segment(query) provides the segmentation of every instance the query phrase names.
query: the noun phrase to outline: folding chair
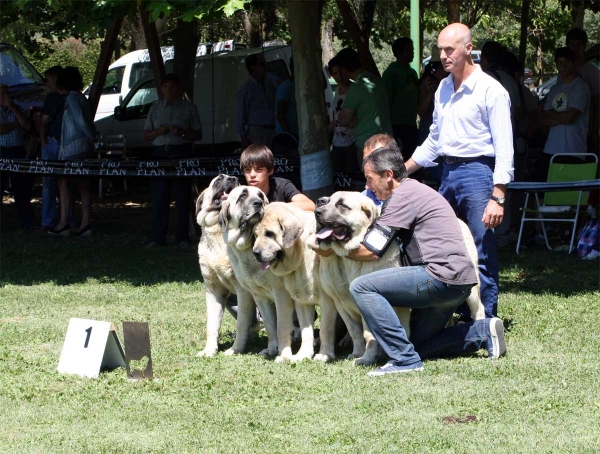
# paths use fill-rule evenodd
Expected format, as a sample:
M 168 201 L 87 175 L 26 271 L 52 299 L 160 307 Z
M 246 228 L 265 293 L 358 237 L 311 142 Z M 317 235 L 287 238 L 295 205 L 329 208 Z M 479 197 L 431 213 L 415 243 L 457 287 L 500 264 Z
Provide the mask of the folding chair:
M 99 146 L 97 149 L 98 155 L 98 159 L 121 160 L 125 160 L 127 157 L 126 141 L 125 134 L 118 134 L 114 135 L 105 135 L 100 137 Z M 99 199 L 102 199 L 104 191 L 104 180 L 99 177 Z M 127 182 L 125 178 L 123 178 L 123 183 L 124 191 L 127 192 Z M 112 186 L 112 182 L 108 179 L 109 186 Z
M 567 222 L 573 224 L 569 248 L 569 253 L 573 251 L 573 246 L 580 207 L 587 204 L 588 191 L 574 191 L 546 192 L 543 198 L 543 203 L 540 203 L 540 197 L 538 192 L 534 192 L 535 202 L 535 208 L 528 207 L 531 192 L 526 192 L 522 214 L 520 229 L 515 252 L 519 255 L 519 251 L 525 223 L 529 221 L 541 222 L 544 239 L 548 249 L 552 250 L 547 237 L 545 222 Z M 547 182 L 571 182 L 587 180 L 593 180 L 596 176 L 598 165 L 598 157 L 594 154 L 587 153 L 577 154 L 553 154 L 550 163 L 548 173 Z M 582 158 L 581 163 L 559 163 L 554 161 L 560 156 L 577 157 Z M 563 216 L 571 214 L 571 217 L 555 217 L 559 214 Z M 538 191 L 543 192 L 543 187 Z

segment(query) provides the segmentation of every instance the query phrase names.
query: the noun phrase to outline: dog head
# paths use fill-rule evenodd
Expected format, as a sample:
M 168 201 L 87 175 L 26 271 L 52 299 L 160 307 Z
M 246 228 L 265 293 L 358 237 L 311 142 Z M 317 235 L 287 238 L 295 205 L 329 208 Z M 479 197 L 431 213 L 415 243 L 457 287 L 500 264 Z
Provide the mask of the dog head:
M 253 240 L 254 232 L 254 226 L 263 218 L 265 206 L 268 204 L 267 198 L 261 190 L 255 187 L 249 186 L 238 186 L 231 191 L 227 199 L 222 202 L 221 210 L 219 214 L 219 223 L 223 232 L 223 237 L 226 244 L 232 244 L 238 249 L 243 250 L 251 247 Z
M 321 248 L 332 248 L 339 255 L 345 255 L 360 245 L 368 229 L 376 220 L 379 214 L 379 210 L 371 199 L 357 192 L 340 192 L 335 193 L 329 198 L 318 199 L 315 215 L 317 226 L 316 240 Z
M 300 265 L 300 258 L 296 259 L 293 249 L 297 246 L 302 248 L 298 241 L 304 231 L 304 226 L 300 217 L 295 213 L 295 209 L 284 203 L 276 202 L 268 205 L 265 209 L 263 218 L 256 226 L 254 230 L 256 238 L 253 248 L 253 254 L 260 263 L 262 269 L 270 269 L 276 275 L 288 274 Z
M 215 224 L 218 220 L 218 215 L 221 209 L 222 202 L 227 199 L 228 195 L 235 187 L 239 186 L 239 180 L 234 176 L 229 176 L 224 174 L 220 174 L 212 180 L 210 184 L 199 196 L 196 202 L 196 215 L 197 223 L 202 227 Z

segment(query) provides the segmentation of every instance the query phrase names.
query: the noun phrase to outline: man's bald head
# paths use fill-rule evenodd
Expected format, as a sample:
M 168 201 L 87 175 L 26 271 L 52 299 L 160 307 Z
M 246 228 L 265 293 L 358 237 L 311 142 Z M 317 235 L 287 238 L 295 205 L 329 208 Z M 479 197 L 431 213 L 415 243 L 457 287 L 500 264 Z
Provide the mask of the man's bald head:
M 386 147 L 386 148 L 393 147 L 398 147 L 397 143 L 393 137 L 387 134 L 376 134 L 370 138 L 366 141 L 363 149 L 363 159 L 370 154 L 376 149 Z
M 441 32 L 438 39 L 442 38 L 442 36 L 449 38 L 456 42 L 461 42 L 465 46 L 470 43 L 472 43 L 472 38 L 470 30 L 467 26 L 461 23 L 453 23 L 444 28 Z

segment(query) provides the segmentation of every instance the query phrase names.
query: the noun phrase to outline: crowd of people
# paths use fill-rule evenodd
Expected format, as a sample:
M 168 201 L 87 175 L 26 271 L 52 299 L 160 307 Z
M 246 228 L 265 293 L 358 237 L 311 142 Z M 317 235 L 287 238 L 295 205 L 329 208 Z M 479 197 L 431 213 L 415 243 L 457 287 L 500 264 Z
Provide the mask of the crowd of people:
M 34 159 L 38 157 L 44 159 L 66 161 L 94 158 L 94 144 L 96 137 L 91 109 L 87 99 L 82 93 L 84 80 L 76 67 L 63 68 L 56 65 L 45 72 L 46 83 L 50 92 L 46 98 L 41 109 L 35 107 L 24 113 L 11 98 L 7 86 L 0 86 L 0 157 L 7 158 Z M 24 230 L 40 230 L 56 236 L 86 236 L 91 234 L 91 202 L 89 178 L 43 177 L 41 227 L 37 225 L 31 203 L 31 199 L 34 181 L 32 174 L 13 172 L 2 172 L 0 176 L 1 188 L 3 194 L 6 183 L 10 180 L 14 195 L 18 221 Z M 81 219 L 78 224 L 73 217 L 73 208 L 72 185 L 77 187 L 81 200 Z M 56 198 L 57 188 L 59 193 L 60 212 L 58 212 Z

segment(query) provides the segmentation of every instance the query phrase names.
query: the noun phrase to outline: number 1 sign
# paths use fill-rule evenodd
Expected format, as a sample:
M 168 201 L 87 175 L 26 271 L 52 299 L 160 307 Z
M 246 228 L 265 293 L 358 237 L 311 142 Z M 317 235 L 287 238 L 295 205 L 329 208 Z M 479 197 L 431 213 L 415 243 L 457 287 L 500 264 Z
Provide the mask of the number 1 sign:
M 59 373 L 75 374 L 91 378 L 96 378 L 101 370 L 125 367 L 125 361 L 124 354 L 113 324 L 109 322 L 71 318 L 67 331 L 60 358 L 58 368 Z

